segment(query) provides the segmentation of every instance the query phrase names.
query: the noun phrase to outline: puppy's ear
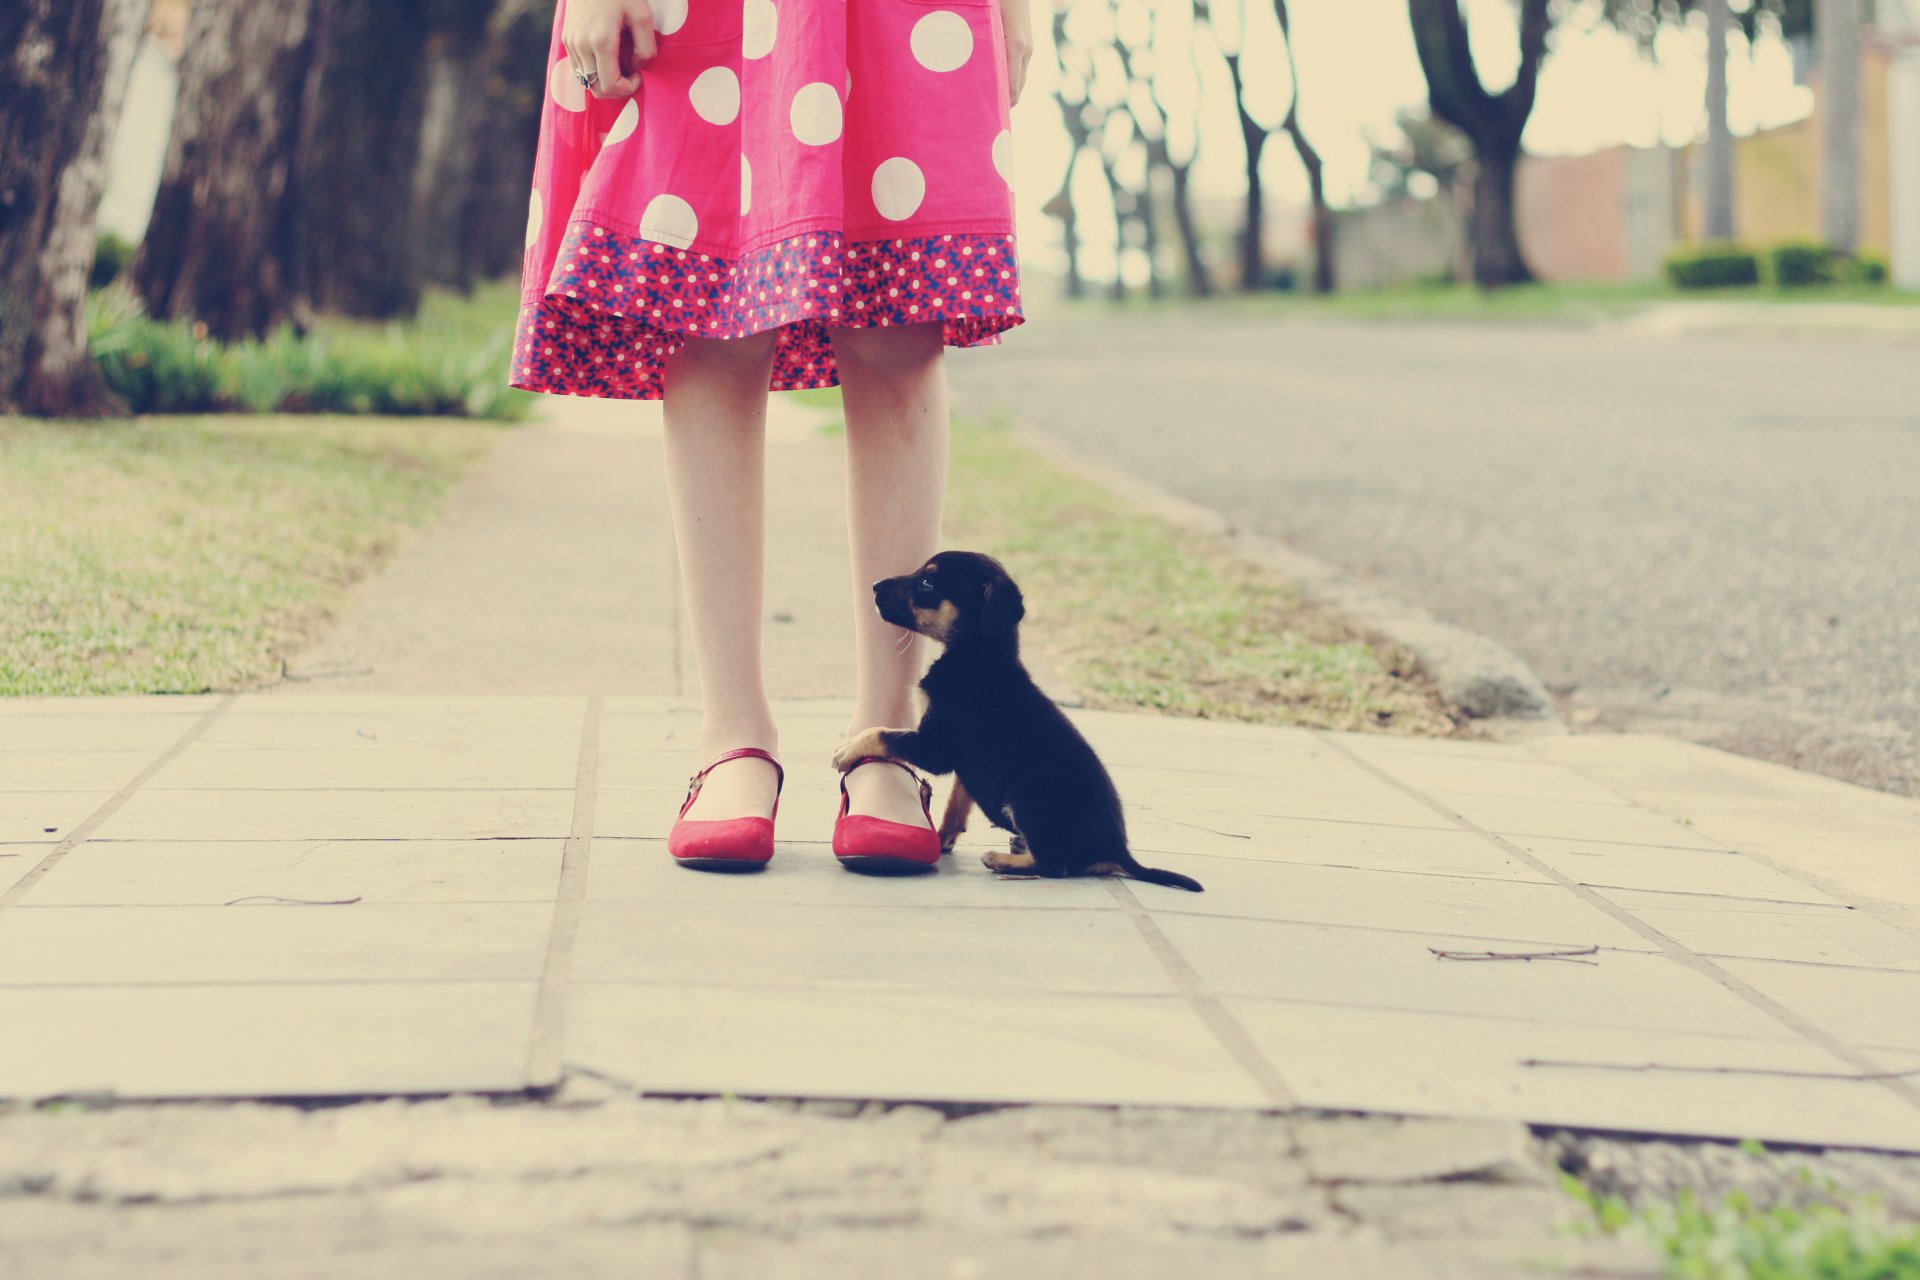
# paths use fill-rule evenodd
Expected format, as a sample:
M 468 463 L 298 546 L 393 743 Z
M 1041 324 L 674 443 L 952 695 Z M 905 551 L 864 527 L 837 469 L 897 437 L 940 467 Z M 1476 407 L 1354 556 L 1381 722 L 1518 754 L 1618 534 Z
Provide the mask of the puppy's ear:
M 982 585 L 983 601 L 978 622 L 981 634 L 990 637 L 999 636 L 1011 630 L 1024 617 L 1024 603 L 1019 589 L 1009 577 L 988 578 Z

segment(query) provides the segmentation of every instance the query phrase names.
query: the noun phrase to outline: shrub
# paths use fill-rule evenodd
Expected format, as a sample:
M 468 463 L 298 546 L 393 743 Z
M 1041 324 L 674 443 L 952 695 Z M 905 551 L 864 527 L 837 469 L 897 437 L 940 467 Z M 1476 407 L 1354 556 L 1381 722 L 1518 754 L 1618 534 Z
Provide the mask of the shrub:
M 1861 252 L 1854 255 L 1848 266 L 1846 277 L 1850 283 L 1873 287 L 1885 286 L 1890 281 L 1890 269 L 1887 260 L 1882 256 L 1868 252 Z
M 106 231 L 96 239 L 96 250 L 89 277 L 89 287 L 95 289 L 103 288 L 119 276 L 129 263 L 135 251 L 135 245 L 114 233 Z
M 511 315 L 487 290 L 474 299 L 433 300 L 415 320 L 379 326 L 329 318 L 307 334 L 283 326 L 262 339 L 223 344 L 207 338 L 205 327 L 185 321 L 159 322 L 145 315 L 139 299 L 123 282 L 93 293 L 89 301 L 89 348 L 110 386 L 140 413 L 243 412 L 466 416 L 510 421 L 524 416 L 533 397 L 504 385 L 512 338 Z
M 226 409 L 224 350 L 205 335 L 205 330 L 182 321 L 162 324 L 146 316 L 139 298 L 122 281 L 90 296 L 88 312 L 89 350 L 109 386 L 125 400 L 134 412 L 190 413 Z
M 1760 280 L 1759 259 L 1753 251 L 1731 242 L 1718 242 L 1700 245 L 1684 246 L 1669 253 L 1664 264 L 1668 280 L 1678 289 L 1701 289 L 1755 286 Z
M 1774 246 L 1769 253 L 1773 283 L 1782 288 L 1808 287 L 1834 283 L 1838 279 L 1844 263 L 1843 257 L 1826 244 L 1816 241 L 1799 240 L 1783 242 Z

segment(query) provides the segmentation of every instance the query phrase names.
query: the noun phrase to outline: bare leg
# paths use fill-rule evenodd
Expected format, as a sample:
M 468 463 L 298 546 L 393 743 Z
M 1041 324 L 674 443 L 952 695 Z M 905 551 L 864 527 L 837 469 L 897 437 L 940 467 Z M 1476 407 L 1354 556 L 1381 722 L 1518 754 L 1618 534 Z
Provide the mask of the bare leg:
M 948 413 L 942 340 L 937 323 L 830 330 L 842 382 L 847 444 L 847 494 L 855 603 L 856 695 L 849 735 L 871 726 L 910 727 L 917 722 L 913 687 L 923 667 L 922 638 L 882 621 L 874 610 L 872 583 L 915 569 L 937 550 L 947 471 Z M 912 780 L 897 767 L 858 768 L 847 778 L 851 811 L 912 824 L 926 823 Z
M 698 766 L 725 750 L 752 745 L 777 753 L 777 737 L 761 671 L 766 400 L 775 335 L 769 332 L 742 339 L 687 339 L 669 360 L 665 377 L 665 462 L 679 566 L 696 655 L 703 710 Z M 771 812 L 776 774 L 764 761 L 743 758 L 718 767 L 705 781 L 688 818 L 712 820 Z

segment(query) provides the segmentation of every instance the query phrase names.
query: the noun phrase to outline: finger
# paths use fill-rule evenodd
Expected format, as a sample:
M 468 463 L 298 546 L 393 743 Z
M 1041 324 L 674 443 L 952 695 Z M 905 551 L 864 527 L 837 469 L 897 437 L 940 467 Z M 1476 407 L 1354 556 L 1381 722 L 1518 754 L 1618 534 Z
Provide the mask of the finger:
M 590 39 L 587 56 L 591 64 L 588 73 L 598 70 L 598 78 L 589 88 L 595 97 L 604 98 L 621 96 L 612 90 L 621 79 L 619 53 L 621 28 L 617 22 L 606 29 L 595 32 Z
M 657 56 L 658 48 L 651 9 L 645 0 L 634 0 L 625 16 L 627 28 L 631 37 L 633 68 L 635 73 Z

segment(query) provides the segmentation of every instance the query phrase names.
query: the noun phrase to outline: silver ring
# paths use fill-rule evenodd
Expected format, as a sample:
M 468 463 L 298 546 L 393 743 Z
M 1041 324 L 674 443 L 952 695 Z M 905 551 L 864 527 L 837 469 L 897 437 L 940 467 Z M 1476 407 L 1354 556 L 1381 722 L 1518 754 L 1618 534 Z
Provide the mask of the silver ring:
M 575 78 L 582 87 L 590 87 L 598 80 L 598 74 L 597 70 L 585 74 L 575 73 Z

